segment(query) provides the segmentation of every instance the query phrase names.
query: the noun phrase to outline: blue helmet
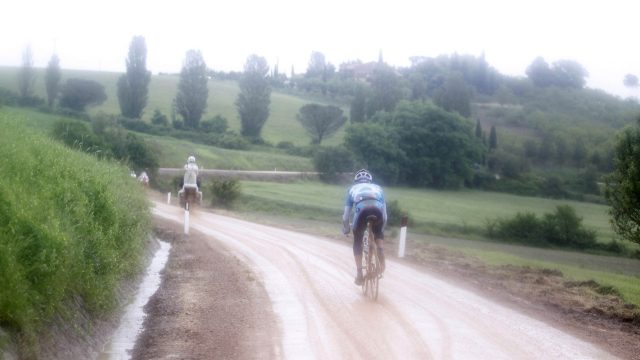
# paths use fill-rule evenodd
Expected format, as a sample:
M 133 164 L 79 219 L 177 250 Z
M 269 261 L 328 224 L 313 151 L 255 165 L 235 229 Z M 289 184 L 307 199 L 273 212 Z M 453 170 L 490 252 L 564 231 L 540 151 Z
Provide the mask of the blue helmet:
M 371 183 L 372 181 L 372 175 L 365 169 L 361 169 L 356 172 L 354 179 L 354 183 Z

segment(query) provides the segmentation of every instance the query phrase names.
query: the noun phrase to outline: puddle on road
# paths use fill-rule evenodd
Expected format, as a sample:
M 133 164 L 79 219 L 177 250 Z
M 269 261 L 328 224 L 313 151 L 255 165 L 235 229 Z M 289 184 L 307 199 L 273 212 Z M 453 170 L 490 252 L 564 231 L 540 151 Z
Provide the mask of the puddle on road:
M 97 360 L 127 360 L 131 358 L 131 352 L 139 335 L 143 329 L 144 313 L 143 308 L 147 303 L 149 299 L 157 290 L 161 282 L 161 278 L 160 273 L 165 266 L 168 259 L 169 252 L 171 245 L 167 242 L 159 240 L 160 247 L 156 252 L 136 293 L 133 302 L 126 307 L 118 327 L 110 340 L 99 355 Z

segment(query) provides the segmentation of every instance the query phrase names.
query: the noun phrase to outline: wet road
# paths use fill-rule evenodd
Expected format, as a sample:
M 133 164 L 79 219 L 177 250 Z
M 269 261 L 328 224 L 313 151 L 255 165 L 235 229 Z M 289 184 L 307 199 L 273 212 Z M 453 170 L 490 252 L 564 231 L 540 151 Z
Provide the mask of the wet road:
M 274 311 L 280 322 L 282 343 L 273 345 L 278 348 L 276 353 L 287 359 L 328 358 L 409 359 L 610 359 L 615 357 L 571 335 L 431 275 L 389 260 L 385 276 L 381 281 L 378 302 L 369 301 L 353 283 L 354 265 L 350 246 L 325 239 L 200 211 L 191 214 L 191 228 L 210 236 L 223 244 L 249 265 L 264 285 L 269 295 Z M 183 222 L 184 212 L 178 207 L 154 202 L 154 214 L 170 221 Z

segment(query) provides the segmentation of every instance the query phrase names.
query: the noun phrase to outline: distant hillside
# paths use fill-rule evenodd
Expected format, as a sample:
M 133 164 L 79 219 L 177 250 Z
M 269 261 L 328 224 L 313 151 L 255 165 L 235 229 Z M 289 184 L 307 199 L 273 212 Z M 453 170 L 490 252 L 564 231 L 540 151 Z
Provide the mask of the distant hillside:
M 270 116 L 265 125 L 262 134 L 265 139 L 275 145 L 282 141 L 289 141 L 297 145 L 306 145 L 310 143 L 310 139 L 295 117 L 300 107 L 312 101 L 304 98 L 272 91 L 271 99 Z M 207 109 L 203 120 L 219 114 L 228 120 L 230 129 L 239 131 L 240 123 L 234 103 L 239 92 L 238 84 L 234 81 L 209 80 L 209 96 Z M 148 122 L 154 110 L 158 109 L 171 118 L 171 105 L 176 93 L 179 76 L 175 75 L 153 75 L 150 85 L 149 94 L 149 100 L 143 118 Z M 101 111 L 112 114 L 120 114 L 116 91 L 116 82 L 121 73 L 92 71 L 68 70 L 62 70 L 63 77 L 62 82 L 69 78 L 80 78 L 97 81 L 104 86 L 108 97 L 104 104 L 89 109 L 94 114 Z M 17 92 L 17 67 L 0 67 L 0 86 Z M 38 74 L 36 82 L 36 95 L 45 98 L 44 69 L 38 69 Z M 326 140 L 326 144 L 339 144 L 342 140 L 342 130 L 334 137 Z

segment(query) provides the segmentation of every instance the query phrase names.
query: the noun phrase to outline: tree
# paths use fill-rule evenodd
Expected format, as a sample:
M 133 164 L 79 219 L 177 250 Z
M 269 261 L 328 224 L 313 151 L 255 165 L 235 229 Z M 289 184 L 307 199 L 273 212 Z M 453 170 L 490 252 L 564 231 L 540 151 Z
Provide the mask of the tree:
M 350 111 L 350 115 L 351 123 L 357 123 L 364 122 L 366 118 L 366 91 L 364 86 L 360 85 L 355 88 L 355 93 L 353 98 L 351 102 Z
M 305 77 L 309 78 L 318 77 L 322 77 L 325 72 L 326 65 L 327 66 L 324 54 L 320 52 L 313 51 L 310 58 L 306 73 L 305 72 Z
M 22 65 L 18 73 L 19 93 L 22 99 L 30 98 L 33 94 L 33 89 L 35 84 L 36 78 L 36 73 L 33 64 L 33 54 L 30 46 L 27 46 L 23 52 L 22 57 Z
M 639 81 L 637 76 L 633 74 L 627 74 L 624 79 L 623 82 L 625 86 L 629 87 L 634 88 L 639 86 Z
M 381 180 L 382 183 L 391 185 L 397 183 L 400 175 L 400 167 L 404 160 L 404 155 L 398 146 L 398 140 L 396 135 L 388 131 L 383 125 L 376 123 L 359 123 L 347 127 L 344 139 L 344 146 L 353 153 L 360 166 L 368 168 L 376 178 Z
M 479 120 L 479 119 L 476 121 L 475 134 L 476 137 L 481 139 L 482 137 L 482 129 L 481 124 Z
M 368 103 L 367 113 L 368 117 L 372 116 L 378 111 L 385 111 L 389 112 L 393 111 L 396 105 L 403 97 L 401 80 L 393 68 L 383 62 L 376 65 L 371 76 L 371 86 L 372 92 L 370 100 Z
M 177 113 L 182 117 L 185 126 L 192 129 L 197 129 L 201 118 L 206 108 L 208 96 L 207 77 L 207 69 L 206 64 L 199 50 L 188 50 L 186 56 L 180 75 L 180 79 L 178 85 L 178 90 L 175 101 L 176 109 Z
M 57 55 L 53 54 L 49 62 L 46 70 L 45 79 L 47 96 L 48 106 L 52 107 L 54 102 L 58 95 L 60 84 L 61 76 L 61 72 L 59 63 L 59 59 Z
M 588 77 L 588 72 L 582 65 L 575 61 L 569 60 L 559 60 L 553 64 L 553 70 L 554 79 L 553 84 L 560 87 L 569 88 L 576 88 L 580 89 L 583 88 L 586 82 L 585 78 Z
M 548 64 L 542 57 L 537 57 L 529 66 L 526 70 L 526 74 L 528 77 L 536 86 L 543 87 L 549 86 L 553 84 L 553 73 Z
M 148 97 L 148 88 L 151 77 L 151 72 L 146 69 L 146 61 L 147 51 L 144 37 L 140 36 L 135 36 L 132 40 L 129 49 L 128 58 L 125 60 L 127 69 L 125 74 L 120 77 L 117 85 L 118 89 L 117 94 L 122 115 L 129 118 L 140 118 L 146 105 Z
M 605 191 L 605 195 L 611 206 L 610 210 L 611 220 L 614 230 L 621 236 L 630 241 L 640 244 L 640 127 L 637 125 L 625 129 L 618 139 L 615 149 L 614 172 L 607 178 Z
M 268 81 L 267 77 L 269 69 L 266 59 L 256 55 L 250 55 L 245 63 L 243 75 L 239 83 L 240 91 L 235 103 L 241 120 L 241 134 L 244 136 L 260 139 L 261 130 L 269 116 L 269 112 L 271 88 Z
M 69 78 L 62 87 L 61 91 L 60 106 L 69 108 L 78 111 L 84 111 L 87 106 L 92 105 L 101 105 L 107 98 L 105 91 L 104 86 L 95 81 L 73 78 Z
M 492 150 L 496 150 L 497 148 L 497 135 L 495 125 L 492 125 L 490 132 L 489 139 L 489 149 Z
M 471 91 L 467 86 L 461 73 L 456 72 L 449 75 L 441 90 L 436 97 L 435 101 L 437 105 L 448 111 L 457 113 L 465 117 L 469 117 L 471 114 Z
M 401 168 L 401 176 L 409 185 L 418 186 L 430 186 L 438 188 L 456 188 L 461 186 L 472 179 L 472 164 L 481 160 L 482 147 L 480 140 L 474 136 L 472 123 L 456 114 L 448 112 L 438 107 L 420 102 L 405 102 L 398 104 L 387 131 L 396 134 L 398 147 L 406 157 Z
M 320 173 L 319 176 L 321 180 L 328 182 L 333 182 L 339 180 L 340 173 L 349 172 L 353 170 L 354 166 L 354 162 L 353 155 L 350 151 L 340 145 L 339 147 L 322 147 L 314 154 L 313 161 L 315 170 Z
M 344 125 L 347 120 L 345 116 L 343 116 L 343 111 L 338 107 L 329 105 L 325 106 L 317 104 L 307 104 L 302 107 L 297 115 L 297 120 L 302 124 L 305 129 L 312 137 L 312 143 L 320 145 L 323 139 L 336 133 L 338 129 Z

